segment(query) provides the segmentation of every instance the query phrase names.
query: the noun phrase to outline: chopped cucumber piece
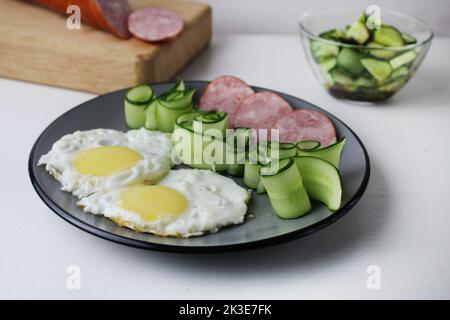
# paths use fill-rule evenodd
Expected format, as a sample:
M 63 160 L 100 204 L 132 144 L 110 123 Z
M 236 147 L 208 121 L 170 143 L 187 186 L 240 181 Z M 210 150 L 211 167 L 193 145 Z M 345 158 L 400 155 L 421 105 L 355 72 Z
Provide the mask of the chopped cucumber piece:
M 302 182 L 302 177 L 297 167 L 292 159 L 284 159 L 278 163 L 263 167 L 260 170 L 260 174 L 261 180 L 268 194 L 272 206 L 279 217 L 285 219 L 290 219 L 297 218 L 305 214 L 311 210 L 311 204 L 306 190 Z
M 403 66 L 398 68 L 393 71 L 390 78 L 393 79 L 395 79 L 408 76 L 409 74 L 409 69 L 407 67 Z
M 414 44 L 418 41 L 417 40 L 414 36 L 408 34 L 402 33 L 402 37 L 405 43 L 405 44 L 409 45 L 410 44 Z
M 125 97 L 124 106 L 125 118 L 127 125 L 131 128 L 139 128 L 144 126 L 146 121 L 145 109 L 148 104 L 153 100 L 154 96 L 153 91 L 150 86 L 146 85 L 139 85 L 132 88 L 126 93 Z
M 417 55 L 414 51 L 408 51 L 390 60 L 390 63 L 393 69 L 396 69 L 413 61 L 416 59 Z
M 336 66 L 336 58 L 332 57 L 334 58 L 329 58 L 319 63 L 318 63 L 320 70 L 321 68 L 322 73 L 324 73 L 332 69 Z
M 330 210 L 334 211 L 339 209 L 341 205 L 342 191 L 341 177 L 337 168 L 330 163 L 320 158 L 299 156 L 294 158 L 294 161 L 299 171 L 303 181 L 303 184 L 310 198 L 324 203 Z M 270 198 L 270 192 L 266 185 Z
M 405 77 L 402 77 L 395 79 L 386 83 L 379 87 L 379 90 L 383 92 L 395 92 L 397 91 L 406 84 L 407 80 L 407 78 Z
M 343 48 L 337 57 L 337 66 L 350 73 L 351 74 L 356 76 L 360 74 L 364 71 L 364 66 L 360 63 L 361 58 L 359 53 L 352 49 L 348 48 Z
M 402 35 L 397 29 L 391 26 L 383 25 L 378 29 L 374 30 L 373 35 L 373 40 L 378 43 L 384 46 L 391 47 L 400 47 L 405 45 Z
M 390 59 L 396 56 L 398 53 L 397 51 L 387 48 L 380 44 L 372 41 L 372 42 L 367 43 L 369 47 L 377 47 L 381 49 L 369 49 L 369 54 L 377 58 L 386 59 Z
M 390 77 L 392 70 L 391 64 L 385 61 L 380 60 L 371 58 L 363 58 L 365 59 L 361 59 L 361 63 L 374 78 L 380 82 L 382 82 Z
M 331 75 L 334 81 L 339 84 L 346 85 L 353 85 L 353 80 L 350 75 L 349 75 L 345 72 L 339 69 L 334 69 L 331 71 Z
M 346 34 L 347 37 L 352 39 L 356 41 L 359 44 L 363 44 L 368 40 L 370 35 L 368 30 L 365 25 L 365 20 L 364 18 L 364 22 L 359 21 L 359 20 L 354 22 L 347 31 Z
M 326 31 L 319 34 L 319 37 L 329 40 L 338 41 L 344 36 L 340 29 L 332 29 L 327 31 Z
M 359 87 L 371 88 L 372 87 L 376 85 L 376 84 L 375 80 L 371 77 L 359 76 L 354 82 L 355 85 Z
M 322 59 L 331 57 L 335 57 L 338 55 L 339 51 L 339 47 L 335 45 L 318 41 L 311 41 L 311 49 L 314 57 L 317 61 L 321 61 Z
M 346 138 L 341 138 L 335 143 L 326 147 L 317 149 L 309 150 L 305 150 L 297 149 L 297 156 L 309 156 L 319 158 L 325 160 L 333 165 L 337 168 L 339 168 L 341 154 L 346 141 Z

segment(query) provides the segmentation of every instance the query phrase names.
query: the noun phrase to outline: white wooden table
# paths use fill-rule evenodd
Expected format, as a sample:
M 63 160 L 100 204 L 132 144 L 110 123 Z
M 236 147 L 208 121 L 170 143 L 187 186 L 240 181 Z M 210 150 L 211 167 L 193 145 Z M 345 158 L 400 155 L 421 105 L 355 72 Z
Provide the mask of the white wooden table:
M 371 158 L 372 174 L 368 189 L 357 207 L 336 223 L 308 237 L 277 246 L 247 252 L 209 255 L 183 255 L 143 251 L 108 242 L 90 235 L 68 224 L 51 212 L 36 195 L 29 181 L 27 163 L 30 148 L 41 131 L 60 114 L 94 95 L 4 79 L 0 79 L 0 93 L 2 104 L 0 187 L 1 202 L 0 263 L 0 298 L 89 298 L 216 299 L 265 298 L 270 299 L 349 298 L 450 298 L 450 275 L 448 271 L 450 260 L 450 62 L 448 58 L 450 39 L 436 39 L 419 72 L 407 87 L 390 101 L 374 106 L 363 106 L 336 100 L 327 94 L 312 76 L 296 36 L 225 36 L 215 38 L 210 47 L 180 75 L 185 79 L 209 79 L 222 74 L 234 74 L 254 85 L 268 87 L 300 97 L 332 112 L 354 129 L 366 145 Z M 81 290 L 67 290 L 67 267 L 76 264 L 81 270 Z M 381 289 L 369 290 L 366 285 L 367 269 L 372 264 L 381 269 Z

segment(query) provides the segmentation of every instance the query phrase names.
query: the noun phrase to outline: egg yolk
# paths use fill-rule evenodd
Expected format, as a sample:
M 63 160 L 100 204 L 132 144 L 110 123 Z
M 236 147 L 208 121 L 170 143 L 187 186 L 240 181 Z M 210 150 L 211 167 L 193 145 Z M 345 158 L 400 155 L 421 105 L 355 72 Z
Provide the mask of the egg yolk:
M 153 221 L 158 219 L 165 215 L 178 216 L 182 214 L 187 209 L 187 201 L 185 197 L 177 191 L 169 187 L 153 185 L 135 185 L 128 188 L 121 196 L 120 206 L 124 209 L 139 214 L 145 221 Z
M 126 147 L 118 146 L 102 146 L 81 152 L 75 157 L 73 164 L 76 170 L 81 174 L 99 176 L 106 176 L 127 170 L 143 159 L 139 153 Z

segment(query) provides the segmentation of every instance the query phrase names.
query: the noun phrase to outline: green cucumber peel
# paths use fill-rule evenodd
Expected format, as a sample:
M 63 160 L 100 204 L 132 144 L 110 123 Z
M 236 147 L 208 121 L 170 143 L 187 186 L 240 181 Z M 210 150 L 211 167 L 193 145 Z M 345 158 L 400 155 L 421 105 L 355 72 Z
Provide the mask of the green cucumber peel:
M 340 138 L 337 142 L 333 144 L 323 148 L 319 148 L 311 150 L 305 150 L 297 149 L 297 156 L 310 156 L 322 159 L 330 163 L 339 169 L 340 160 L 343 148 L 346 142 L 346 138 Z

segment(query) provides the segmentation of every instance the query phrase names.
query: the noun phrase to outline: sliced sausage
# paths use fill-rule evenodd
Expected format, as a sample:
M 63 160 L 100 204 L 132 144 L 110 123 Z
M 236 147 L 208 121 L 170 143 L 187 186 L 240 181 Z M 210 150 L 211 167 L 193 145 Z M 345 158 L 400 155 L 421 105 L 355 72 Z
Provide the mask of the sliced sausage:
M 296 143 L 305 140 L 313 140 L 320 141 L 322 147 L 330 145 L 336 142 L 336 131 L 334 125 L 328 117 L 319 111 L 307 109 L 298 109 L 287 115 L 278 118 L 278 119 L 274 124 L 274 128 L 280 129 L 279 136 L 281 142 L 289 142 Z
M 235 127 L 241 127 L 259 129 L 270 129 L 274 128 L 275 123 L 279 117 L 288 114 L 292 112 L 292 108 L 288 102 L 276 94 L 268 91 L 259 91 L 245 99 L 237 109 L 234 122 Z
M 121 38 L 128 38 L 132 36 L 128 30 L 127 21 L 128 17 L 131 12 L 130 6 L 127 0 L 31 0 L 31 1 L 49 8 L 62 14 L 66 14 L 67 8 L 71 5 L 75 5 L 79 6 L 81 15 L 81 20 L 86 23 L 93 26 L 110 32 Z
M 182 32 L 184 24 L 182 18 L 174 12 L 166 9 L 149 7 L 144 7 L 146 8 L 139 9 L 133 12 L 128 18 L 128 29 L 134 36 L 142 40 L 152 42 L 159 42 L 174 38 Z
M 236 110 L 243 100 L 254 93 L 254 92 L 245 82 L 238 78 L 233 76 L 220 76 L 212 81 L 206 88 L 201 98 L 199 108 L 205 111 L 220 111 L 227 112 L 228 116 L 228 128 L 234 128 L 234 119 Z

